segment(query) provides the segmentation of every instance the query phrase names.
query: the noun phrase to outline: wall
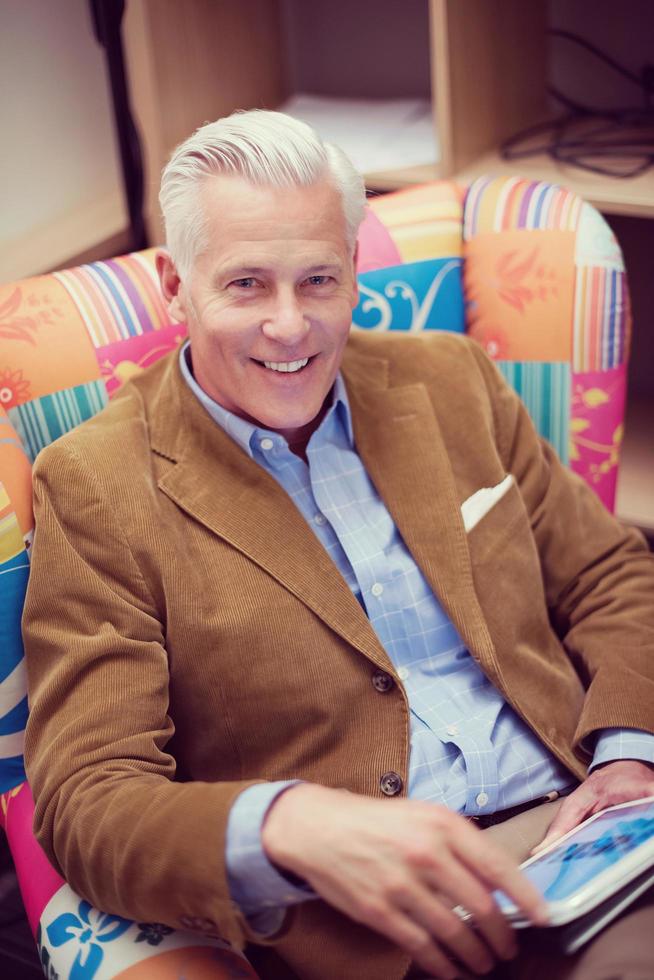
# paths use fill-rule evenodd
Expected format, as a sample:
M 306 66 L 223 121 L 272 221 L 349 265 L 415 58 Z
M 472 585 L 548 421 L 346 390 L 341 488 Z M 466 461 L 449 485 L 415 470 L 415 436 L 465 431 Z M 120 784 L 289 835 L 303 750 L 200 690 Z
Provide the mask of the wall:
M 430 97 L 430 49 L 428 3 L 424 0 L 397 0 L 381 3 L 376 0 L 280 0 L 286 40 L 287 89 L 289 93 L 303 92 L 322 95 L 379 98 Z
M 88 0 L 4 0 L 0 6 L 0 36 L 2 47 L 0 58 L 0 128 L 3 149 L 0 159 L 0 282 L 54 267 L 125 226 L 124 209 L 103 51 L 94 39 Z

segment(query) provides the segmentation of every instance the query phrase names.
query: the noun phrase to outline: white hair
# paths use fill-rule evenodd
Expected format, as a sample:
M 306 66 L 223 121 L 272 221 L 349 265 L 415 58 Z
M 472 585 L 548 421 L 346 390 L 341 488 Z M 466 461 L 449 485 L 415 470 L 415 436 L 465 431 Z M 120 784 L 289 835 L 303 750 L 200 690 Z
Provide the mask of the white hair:
M 341 196 L 348 246 L 353 254 L 359 228 L 365 213 L 365 188 L 363 179 L 342 150 L 332 144 L 323 142 L 310 126 L 283 113 L 260 110 L 234 113 L 201 127 L 175 149 L 162 174 L 159 199 L 164 219 L 167 246 L 181 278 L 188 277 L 194 258 L 208 246 L 207 221 L 200 202 L 200 187 L 208 177 L 223 174 L 239 175 L 257 186 L 283 187 L 307 186 L 325 179 L 330 180 Z

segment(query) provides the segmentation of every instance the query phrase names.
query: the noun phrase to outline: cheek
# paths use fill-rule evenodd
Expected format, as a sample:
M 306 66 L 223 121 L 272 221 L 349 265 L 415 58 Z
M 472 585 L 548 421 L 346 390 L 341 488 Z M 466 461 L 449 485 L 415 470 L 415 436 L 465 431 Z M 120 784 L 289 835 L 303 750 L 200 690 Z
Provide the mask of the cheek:
M 226 358 L 236 355 L 246 347 L 250 333 L 247 328 L 248 324 L 243 317 L 236 317 L 228 312 L 220 316 L 219 321 L 197 323 L 193 329 L 189 328 L 189 333 L 192 345 L 196 350 L 200 350 L 213 357 L 221 357 Z
M 344 290 L 337 295 L 331 298 L 327 311 L 323 310 L 323 321 L 328 322 L 332 330 L 348 332 L 351 324 L 353 306 L 351 302 L 353 293 Z

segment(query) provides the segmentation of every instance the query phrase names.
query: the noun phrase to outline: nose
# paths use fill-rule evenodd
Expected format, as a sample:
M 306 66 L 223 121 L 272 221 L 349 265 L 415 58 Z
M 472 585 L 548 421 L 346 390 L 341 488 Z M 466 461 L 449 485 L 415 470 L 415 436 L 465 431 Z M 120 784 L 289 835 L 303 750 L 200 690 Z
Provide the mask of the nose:
M 289 347 L 293 347 L 300 343 L 310 330 L 310 324 L 308 319 L 304 314 L 300 301 L 294 291 L 285 291 L 277 296 L 275 307 L 261 325 L 265 337 Z

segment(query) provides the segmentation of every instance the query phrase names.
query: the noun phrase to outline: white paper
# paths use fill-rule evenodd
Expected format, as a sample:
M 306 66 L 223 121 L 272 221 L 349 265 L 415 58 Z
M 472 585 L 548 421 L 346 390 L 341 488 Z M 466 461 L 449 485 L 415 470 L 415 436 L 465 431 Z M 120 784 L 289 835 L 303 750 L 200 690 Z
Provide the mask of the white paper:
M 374 100 L 370 99 L 345 99 L 302 94 L 296 94 L 281 106 L 280 110 L 311 125 L 325 141 L 333 143 L 341 148 L 360 172 L 369 173 L 434 163 L 440 158 L 430 101 L 425 99 Z

